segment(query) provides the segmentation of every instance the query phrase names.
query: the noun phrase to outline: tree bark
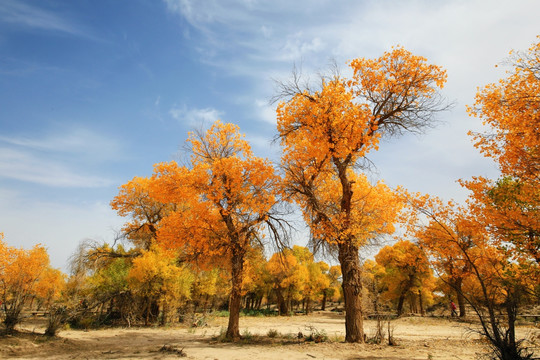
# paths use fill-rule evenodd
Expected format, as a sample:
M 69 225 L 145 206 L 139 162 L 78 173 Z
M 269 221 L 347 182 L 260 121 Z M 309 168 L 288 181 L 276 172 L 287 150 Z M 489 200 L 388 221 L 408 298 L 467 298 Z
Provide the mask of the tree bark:
M 167 324 L 168 308 L 167 303 L 165 300 L 162 306 L 162 315 L 160 321 L 160 326 L 164 326 Z
M 419 305 L 421 316 L 424 316 L 425 314 L 424 308 L 423 306 L 423 302 L 422 291 L 420 290 L 418 290 Z
M 240 339 L 239 322 L 239 316 L 242 298 L 241 293 L 241 288 L 243 273 L 244 252 L 239 249 L 233 249 L 233 254 L 231 259 L 232 271 L 232 285 L 229 303 L 229 320 L 226 334 L 226 338 L 234 341 Z
M 283 295 L 283 290 L 280 288 L 276 288 L 275 290 L 279 308 L 279 315 L 283 316 L 288 315 L 289 310 L 288 308 L 288 304 Z
M 397 309 L 397 315 L 398 317 L 402 315 L 403 310 L 403 306 L 405 298 L 405 291 L 403 291 L 400 295 L 398 302 Z
M 463 279 L 460 278 L 456 280 L 455 284 L 457 295 L 457 299 L 459 310 L 459 317 L 465 317 L 466 315 L 466 304 L 465 299 L 462 292 L 462 285 Z
M 345 325 L 346 331 L 345 342 L 364 342 L 363 321 L 363 314 L 361 300 L 361 295 L 362 289 L 360 263 L 358 255 L 358 247 L 353 245 L 351 241 L 346 241 L 338 245 L 339 257 L 342 273 L 345 308 Z
M 517 312 L 517 302 L 514 298 L 514 294 L 510 293 L 507 298 L 506 303 L 506 309 L 508 318 L 507 319 L 507 328 L 508 346 L 512 351 L 517 353 L 517 347 L 515 335 L 515 324 Z
M 311 300 L 309 297 L 305 299 L 305 314 L 308 315 L 309 315 L 311 308 L 310 310 L 311 304 Z

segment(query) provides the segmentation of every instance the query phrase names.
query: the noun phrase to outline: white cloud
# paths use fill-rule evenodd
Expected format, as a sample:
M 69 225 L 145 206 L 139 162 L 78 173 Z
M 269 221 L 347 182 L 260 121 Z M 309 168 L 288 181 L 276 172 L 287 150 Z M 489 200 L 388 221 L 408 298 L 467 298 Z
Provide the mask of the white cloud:
M 169 10 L 185 19 L 204 36 L 197 44 L 205 61 L 235 75 L 250 76 L 256 84 L 263 78 L 267 79 L 269 71 L 289 70 L 293 62 L 303 63 L 306 74 L 325 66 L 329 58 L 335 58 L 340 66 L 345 66 L 346 61 L 359 57 L 375 57 L 394 45 L 400 44 L 450 69 L 466 84 L 470 73 L 479 77 L 512 48 L 527 48 L 537 33 L 536 15 L 540 9 L 540 3 L 534 0 L 521 0 L 516 2 L 477 0 L 470 1 L 434 2 L 430 0 L 370 2 L 366 1 L 350 2 L 346 4 L 333 1 L 311 1 L 308 6 L 305 1 L 274 1 L 270 3 L 258 2 L 255 10 L 243 1 L 220 2 L 209 0 L 166 0 Z
M 293 62 L 299 59 L 303 59 L 307 56 L 311 54 L 315 54 L 325 48 L 324 42 L 318 37 L 305 36 L 302 32 L 299 32 L 286 37 L 288 38 L 278 53 L 281 54 L 279 60 L 289 62 Z
M 70 153 L 80 155 L 90 155 L 95 159 L 102 160 L 110 158 L 111 154 L 119 154 L 121 146 L 117 140 L 110 137 L 85 128 L 72 128 L 70 129 L 56 130 L 41 137 L 17 136 L 0 136 L 0 142 L 18 146 L 37 151 L 46 151 Z
M 47 186 L 58 187 L 78 187 L 83 188 L 108 186 L 113 184 L 113 180 L 97 176 L 85 175 L 78 172 L 77 169 L 71 169 L 63 163 L 56 160 L 51 160 L 32 153 L 6 148 L 0 147 L 0 178 L 5 178 L 19 180 Z
M 169 114 L 175 119 L 182 122 L 192 125 L 212 123 L 216 121 L 222 117 L 224 113 L 215 109 L 211 108 L 198 109 L 194 108 L 189 108 L 185 105 L 180 106 L 176 105 L 169 110 Z
M 252 119 L 260 119 L 268 123 L 276 123 L 273 111 L 260 100 L 272 96 L 272 79 L 287 80 L 294 62 L 301 65 L 303 74 L 315 74 L 333 58 L 339 66 L 346 67 L 346 62 L 358 57 L 377 57 L 395 45 L 401 45 L 412 52 L 426 57 L 428 61 L 444 67 L 448 73 L 448 83 L 441 93 L 456 104 L 451 111 L 438 115 L 445 122 L 418 140 L 396 139 L 391 144 L 384 144 L 373 158 L 377 161 L 381 176 L 393 184 L 404 184 L 448 197 L 457 196 L 463 198 L 463 192 L 454 180 L 481 174 L 497 175 L 493 163 L 483 158 L 472 146 L 466 132 L 470 129 L 480 129 L 479 120 L 468 117 L 464 105 L 473 103 L 477 88 L 505 76 L 504 67 L 493 67 L 503 61 L 511 49 L 526 49 L 537 39 L 540 2 L 533 0 L 522 0 L 511 2 L 500 0 L 462 0 L 447 2 L 426 0 L 406 1 L 360 1 L 354 2 L 277 0 L 272 2 L 247 5 L 242 1 L 221 2 L 209 0 L 167 0 L 169 10 L 184 18 L 199 34 L 197 46 L 201 49 L 201 61 L 218 68 L 227 76 L 237 76 L 249 80 L 252 85 L 245 93 L 237 94 L 238 105 L 253 110 Z
M 61 132 L 57 132 L 40 137 L 16 136 L 0 136 L 0 178 L 13 179 L 53 187 L 73 187 L 88 188 L 109 186 L 114 182 L 106 176 L 93 174 L 87 169 L 90 165 L 117 160 L 122 156 L 121 146 L 118 141 L 96 133 L 87 129 L 79 128 Z
M 276 107 L 269 104 L 268 101 L 257 99 L 254 103 L 254 112 L 257 116 L 257 118 L 267 123 L 271 124 L 275 126 L 276 124 Z
M 2 22 L 15 24 L 29 28 L 51 31 L 56 31 L 69 34 L 98 40 L 79 24 L 78 24 L 60 16 L 54 12 L 45 10 L 20 1 L 8 0 L 4 0 L 0 2 L 0 21 Z

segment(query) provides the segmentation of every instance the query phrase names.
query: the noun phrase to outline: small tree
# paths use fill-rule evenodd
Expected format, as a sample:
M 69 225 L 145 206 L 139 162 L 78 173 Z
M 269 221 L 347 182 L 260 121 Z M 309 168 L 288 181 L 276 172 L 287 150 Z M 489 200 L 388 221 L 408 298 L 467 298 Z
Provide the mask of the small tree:
M 491 238 L 486 230 L 487 225 L 482 223 L 467 208 L 455 206 L 453 203 L 445 204 L 438 199 L 424 198 L 416 202 L 416 208 L 422 215 L 426 222 L 414 230 L 415 236 L 422 239 L 428 237 L 439 242 L 439 248 L 449 248 L 454 247 L 461 252 L 462 259 L 470 269 L 470 274 L 466 286 L 453 287 L 471 306 L 478 317 L 481 325 L 481 333 L 489 340 L 498 359 L 504 360 L 530 358 L 531 354 L 521 346 L 521 341 L 516 338 L 515 325 L 516 318 L 519 308 L 533 292 L 534 286 L 538 285 L 538 278 L 530 271 L 530 267 L 515 261 L 504 249 L 498 246 L 498 239 Z M 505 314 L 503 319 L 499 314 L 501 308 Z M 420 219 L 417 225 L 422 223 Z M 456 284 L 447 283 L 451 286 Z
M 40 307 L 43 307 L 47 313 L 47 327 L 44 333 L 48 336 L 55 336 L 58 330 L 67 319 L 68 318 L 67 309 L 62 300 L 66 286 L 66 275 L 61 272 L 60 270 L 48 267 L 41 276 L 36 286 L 35 295 Z
M 86 280 L 89 287 L 89 296 L 82 301 L 85 305 L 81 310 L 84 312 L 88 306 L 101 308 L 100 318 L 102 314 L 105 307 L 105 317 L 109 319 L 114 317 L 123 319 L 129 324 L 129 319 L 132 313 L 134 300 L 129 288 L 127 278 L 129 272 L 132 265 L 129 258 L 122 257 L 118 258 L 107 258 L 106 261 L 102 261 L 99 268 Z
M 263 248 L 255 248 L 247 254 L 246 269 L 246 275 L 244 279 L 242 287 L 245 300 L 245 307 L 248 309 L 260 309 L 263 297 L 269 293 L 271 286 L 269 279 L 269 275 L 267 271 L 267 261 L 265 257 Z
M 301 300 L 303 296 L 303 289 L 309 278 L 309 274 L 307 268 L 300 263 L 298 257 L 296 257 L 292 249 L 286 249 L 281 253 L 275 253 L 269 260 L 267 265 L 271 283 L 272 283 L 277 297 L 279 311 L 280 315 L 290 315 L 292 300 Z
M 8 246 L 3 240 L 5 236 L 0 232 L 0 298 L 3 316 L 3 322 L 7 333 L 13 332 L 14 328 L 21 320 L 20 316 L 24 306 L 35 294 L 37 284 L 40 278 L 49 266 L 49 257 L 44 247 L 37 245 L 28 250 Z
M 135 258 L 132 266 L 127 277 L 127 281 L 132 292 L 139 297 L 144 300 L 143 304 L 145 324 L 148 325 L 152 304 L 157 303 L 161 308 L 161 325 L 165 324 L 169 315 L 169 311 L 176 308 L 182 300 L 187 300 L 190 296 L 190 290 L 194 277 L 190 270 L 184 265 L 176 265 L 176 256 L 162 250 L 158 247 L 154 247 L 147 251 L 145 250 L 140 257 Z
M 377 264 L 384 268 L 384 274 L 381 281 L 385 284 L 386 291 L 382 294 L 388 299 L 397 302 L 397 316 L 402 315 L 404 302 L 408 297 L 413 305 L 418 303 L 422 314 L 424 303 L 432 297 L 431 293 L 435 283 L 427 257 L 418 246 L 409 241 L 402 240 L 391 246 L 385 246 L 375 257 Z

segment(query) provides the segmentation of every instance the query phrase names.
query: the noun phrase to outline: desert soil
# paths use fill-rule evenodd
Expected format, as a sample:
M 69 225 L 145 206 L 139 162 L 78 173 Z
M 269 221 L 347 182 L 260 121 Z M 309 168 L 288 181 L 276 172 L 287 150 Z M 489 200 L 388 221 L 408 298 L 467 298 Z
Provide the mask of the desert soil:
M 237 343 L 225 343 L 215 340 L 227 325 L 227 318 L 211 318 L 207 326 L 198 328 L 175 327 L 159 328 L 110 328 L 99 330 L 63 330 L 56 339 L 48 339 L 39 335 L 44 330 L 38 322 L 25 322 L 21 328 L 21 332 L 15 336 L 0 337 L 0 358 L 39 359 L 179 359 L 184 353 L 186 359 L 247 359 L 251 360 L 266 359 L 391 359 L 477 359 L 488 351 L 486 345 L 474 331 L 475 325 L 442 318 L 416 317 L 401 318 L 390 322 L 397 345 L 349 344 L 344 342 L 344 316 L 335 313 L 325 312 L 304 316 L 282 317 L 241 317 L 240 326 L 244 339 Z M 531 346 L 536 346 L 536 355 L 540 354 L 540 329 L 533 326 L 519 326 L 519 335 L 529 338 Z M 321 343 L 305 341 L 305 337 L 314 332 L 324 332 L 328 337 L 328 341 Z M 376 327 L 376 321 L 366 320 L 364 326 L 367 336 L 373 335 Z M 269 329 L 277 331 L 280 335 L 274 338 L 268 338 Z M 300 332 L 304 335 L 304 339 L 297 338 Z

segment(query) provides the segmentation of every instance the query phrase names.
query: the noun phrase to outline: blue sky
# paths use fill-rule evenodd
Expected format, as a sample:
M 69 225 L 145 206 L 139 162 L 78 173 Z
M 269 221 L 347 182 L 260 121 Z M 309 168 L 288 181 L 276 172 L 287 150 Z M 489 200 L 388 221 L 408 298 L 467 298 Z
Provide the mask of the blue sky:
M 277 159 L 278 149 L 269 143 L 275 133 L 274 108 L 267 102 L 274 92 L 274 79 L 287 79 L 295 62 L 308 75 L 325 68 L 332 59 L 345 69 L 348 61 L 358 57 L 377 57 L 394 45 L 400 45 L 448 69 L 448 83 L 442 93 L 456 105 L 440 117 L 441 125 L 421 136 L 407 136 L 382 144 L 379 152 L 370 156 L 377 167 L 371 178 L 462 201 L 467 193 L 454 181 L 476 175 L 496 176 L 496 167 L 473 148 L 466 131 L 481 129 L 479 122 L 465 115 L 465 104 L 472 104 L 477 87 L 504 77 L 505 67 L 501 65 L 511 49 L 526 50 L 540 32 L 538 20 L 540 2 L 533 0 L 399 1 L 259 0 L 116 0 L 39 1 L 1 0 L 0 9 L 0 227 L 10 245 L 29 247 L 40 242 L 49 249 L 53 266 L 65 268 L 67 259 L 85 237 L 110 242 L 123 222 L 108 206 L 120 186 L 135 176 L 150 176 L 154 163 L 176 159 L 190 129 L 220 119 L 238 124 L 258 155 Z

